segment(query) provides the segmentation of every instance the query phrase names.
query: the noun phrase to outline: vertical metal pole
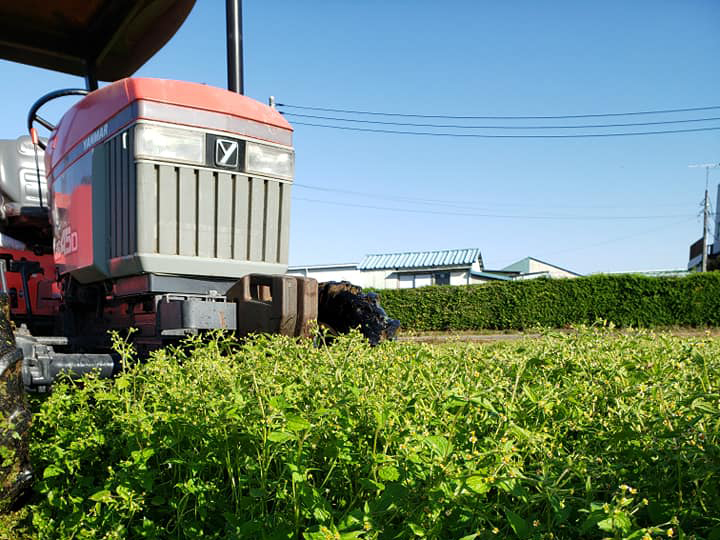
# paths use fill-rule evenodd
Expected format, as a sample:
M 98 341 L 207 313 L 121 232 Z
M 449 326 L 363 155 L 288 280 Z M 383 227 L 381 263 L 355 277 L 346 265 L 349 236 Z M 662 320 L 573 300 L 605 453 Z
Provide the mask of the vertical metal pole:
M 703 237 L 702 267 L 701 272 L 707 272 L 707 238 L 708 228 L 709 206 L 708 184 L 709 178 L 709 167 L 706 167 L 706 185 L 704 202 L 703 217 Z
M 94 91 L 98 89 L 98 82 L 96 74 L 95 63 L 90 60 L 86 60 L 86 66 L 85 83 L 87 91 Z
M 226 0 L 227 47 L 227 58 L 228 90 L 244 95 L 243 64 L 242 27 L 242 0 Z

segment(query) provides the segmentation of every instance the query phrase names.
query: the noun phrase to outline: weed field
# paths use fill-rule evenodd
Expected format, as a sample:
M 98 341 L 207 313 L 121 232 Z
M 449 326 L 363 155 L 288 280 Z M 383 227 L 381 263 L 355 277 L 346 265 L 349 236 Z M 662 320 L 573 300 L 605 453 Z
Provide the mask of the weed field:
M 709 337 L 680 338 L 647 332 L 619 335 L 589 328 L 572 333 L 490 345 L 389 343 L 370 349 L 357 334 L 342 338 L 329 348 L 277 337 L 261 337 L 242 345 L 223 335 L 157 353 L 151 361 L 138 365 L 126 351 L 127 372 L 113 381 L 89 380 L 80 385 L 64 381 L 36 408 L 31 454 L 39 479 L 32 505 L 0 525 L 0 536 L 51 539 L 200 538 L 408 539 L 583 538 L 671 538 L 720 539 L 720 339 Z

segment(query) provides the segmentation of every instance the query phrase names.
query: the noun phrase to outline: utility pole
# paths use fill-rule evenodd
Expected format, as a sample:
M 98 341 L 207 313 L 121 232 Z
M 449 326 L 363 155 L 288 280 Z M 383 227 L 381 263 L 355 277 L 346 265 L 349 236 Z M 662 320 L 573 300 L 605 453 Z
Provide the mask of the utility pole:
M 706 181 L 703 208 L 703 224 L 702 247 L 702 261 L 701 272 L 707 272 L 707 253 L 708 249 L 707 242 L 709 211 L 709 194 L 708 190 L 709 180 L 709 170 L 712 168 L 716 168 L 720 167 L 720 163 L 715 163 L 711 164 L 699 164 L 689 165 L 690 168 L 698 168 L 700 167 L 705 168 L 706 174 Z

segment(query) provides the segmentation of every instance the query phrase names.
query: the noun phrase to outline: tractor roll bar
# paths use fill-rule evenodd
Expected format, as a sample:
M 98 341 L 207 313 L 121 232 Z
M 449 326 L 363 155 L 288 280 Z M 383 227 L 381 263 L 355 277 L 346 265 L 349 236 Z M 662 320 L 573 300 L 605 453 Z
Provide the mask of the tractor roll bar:
M 228 90 L 244 95 L 243 64 L 242 22 L 242 0 L 226 0 L 227 47 L 227 60 Z

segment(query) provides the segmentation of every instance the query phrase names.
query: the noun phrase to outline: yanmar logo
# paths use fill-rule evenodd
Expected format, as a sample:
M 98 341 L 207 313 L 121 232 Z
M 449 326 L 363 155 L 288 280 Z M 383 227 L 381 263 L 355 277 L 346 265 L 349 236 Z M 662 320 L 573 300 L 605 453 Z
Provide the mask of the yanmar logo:
M 223 167 L 234 168 L 238 167 L 239 157 L 239 144 L 236 140 L 223 139 L 217 138 L 215 144 L 215 165 Z
M 106 123 L 94 131 L 87 137 L 83 141 L 83 151 L 86 151 L 93 146 L 105 138 L 108 134 L 108 124 Z

